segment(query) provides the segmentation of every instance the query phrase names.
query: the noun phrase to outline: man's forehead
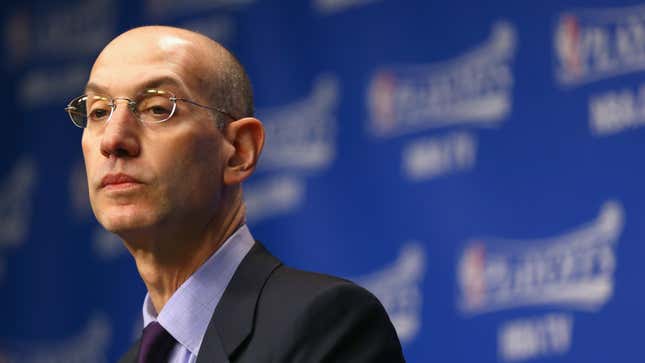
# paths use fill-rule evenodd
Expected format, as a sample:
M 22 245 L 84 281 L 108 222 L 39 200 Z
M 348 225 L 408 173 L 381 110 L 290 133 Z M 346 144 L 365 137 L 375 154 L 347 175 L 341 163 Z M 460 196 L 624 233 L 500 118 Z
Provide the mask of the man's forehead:
M 219 69 L 222 53 L 219 45 L 206 37 L 187 30 L 161 26 L 137 28 L 120 35 L 107 45 L 97 59 L 90 74 L 87 91 L 100 91 L 107 95 L 107 91 L 118 93 L 139 91 L 143 88 L 172 87 L 183 96 L 205 91 L 213 80 L 214 73 Z
M 125 63 L 152 62 L 166 60 L 171 62 L 182 61 L 192 61 L 212 56 L 213 49 L 218 45 L 205 37 L 187 30 L 161 26 L 151 26 L 139 28 L 123 33 L 111 41 L 103 50 L 97 59 L 96 63 L 118 60 Z
M 150 56 L 150 53 L 142 52 L 141 57 L 137 56 L 136 51 L 132 52 L 128 49 L 122 53 L 115 51 L 110 54 L 102 54 L 92 68 L 86 88 L 87 91 L 102 91 L 106 95 L 106 91 L 115 92 L 130 92 L 146 88 L 170 87 L 179 91 L 190 91 L 199 86 L 198 78 L 203 71 L 197 63 L 188 56 L 188 51 L 186 55 L 178 54 L 169 54 L 157 56 Z M 163 54 L 163 50 L 158 53 Z
M 121 91 L 129 93 L 141 91 L 147 89 L 161 89 L 183 93 L 189 91 L 188 87 L 181 78 L 172 73 L 165 73 L 155 74 L 151 73 L 147 75 L 143 75 L 124 81 L 116 79 L 116 77 L 111 78 L 114 82 L 107 82 L 103 81 L 99 78 L 90 78 L 85 88 L 85 93 L 94 93 L 115 96 L 113 93 Z

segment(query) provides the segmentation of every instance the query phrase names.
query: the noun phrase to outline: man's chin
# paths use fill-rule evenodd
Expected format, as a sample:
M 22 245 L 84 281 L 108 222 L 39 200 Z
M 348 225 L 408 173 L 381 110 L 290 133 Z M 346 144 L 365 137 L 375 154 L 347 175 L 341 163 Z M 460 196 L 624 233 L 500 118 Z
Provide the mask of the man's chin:
M 120 215 L 116 216 L 105 216 L 99 219 L 99 221 L 104 228 L 109 231 L 118 235 L 122 238 L 127 240 L 127 236 L 137 235 L 148 229 L 155 224 L 150 215 L 145 217 L 133 215 L 128 216 L 126 215 Z

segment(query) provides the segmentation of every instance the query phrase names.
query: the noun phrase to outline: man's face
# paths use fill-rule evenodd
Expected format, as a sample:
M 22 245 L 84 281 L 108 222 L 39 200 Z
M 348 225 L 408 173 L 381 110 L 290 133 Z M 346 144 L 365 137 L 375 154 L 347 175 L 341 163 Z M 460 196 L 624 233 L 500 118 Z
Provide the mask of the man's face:
M 116 101 L 117 106 L 110 120 L 102 126 L 85 128 L 82 138 L 82 148 L 87 172 L 90 200 L 96 217 L 106 229 L 127 237 L 129 233 L 180 233 L 187 228 L 198 228 L 212 217 L 217 208 L 223 186 L 222 181 L 225 141 L 211 113 L 204 109 L 179 101 L 175 113 L 168 121 L 158 124 L 142 124 L 130 111 L 125 101 Z M 93 86 L 92 91 L 106 96 L 132 98 L 144 89 L 153 88 L 169 91 L 177 96 L 208 104 L 204 98 L 199 75 L 203 71 L 198 63 L 195 48 L 191 43 L 177 37 L 136 34 L 130 37 L 122 37 L 108 46 L 98 58 L 92 70 L 88 84 Z

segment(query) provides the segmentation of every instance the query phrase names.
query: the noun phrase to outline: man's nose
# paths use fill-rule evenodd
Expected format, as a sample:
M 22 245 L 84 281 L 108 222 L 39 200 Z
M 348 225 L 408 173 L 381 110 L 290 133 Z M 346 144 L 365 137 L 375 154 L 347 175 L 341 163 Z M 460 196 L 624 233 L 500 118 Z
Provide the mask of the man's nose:
M 102 154 L 107 157 L 113 156 L 118 157 L 135 157 L 139 155 L 141 146 L 139 133 L 141 126 L 139 122 L 132 113 L 126 102 L 119 102 L 113 112 L 109 121 L 105 124 L 100 146 Z

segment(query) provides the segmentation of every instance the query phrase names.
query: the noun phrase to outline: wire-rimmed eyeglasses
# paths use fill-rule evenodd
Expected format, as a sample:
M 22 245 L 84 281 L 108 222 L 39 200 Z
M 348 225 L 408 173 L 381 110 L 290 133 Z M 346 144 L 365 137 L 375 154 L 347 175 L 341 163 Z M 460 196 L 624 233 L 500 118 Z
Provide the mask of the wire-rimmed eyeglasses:
M 91 94 L 87 94 L 77 97 L 70 101 L 65 110 L 69 115 L 73 123 L 80 128 L 85 128 L 92 124 L 103 124 L 109 121 L 116 107 L 116 100 L 124 100 L 135 117 L 143 123 L 150 124 L 154 124 L 164 122 L 171 118 L 175 112 L 177 107 L 176 102 L 181 101 L 189 103 L 199 107 L 219 112 L 231 119 L 235 120 L 236 118 L 226 111 L 220 108 L 203 105 L 187 99 L 175 97 L 173 94 L 167 91 L 152 89 L 148 89 L 143 91 L 133 98 L 119 97 L 112 98 L 107 96 Z M 218 126 L 222 127 L 225 124 L 221 121 Z

